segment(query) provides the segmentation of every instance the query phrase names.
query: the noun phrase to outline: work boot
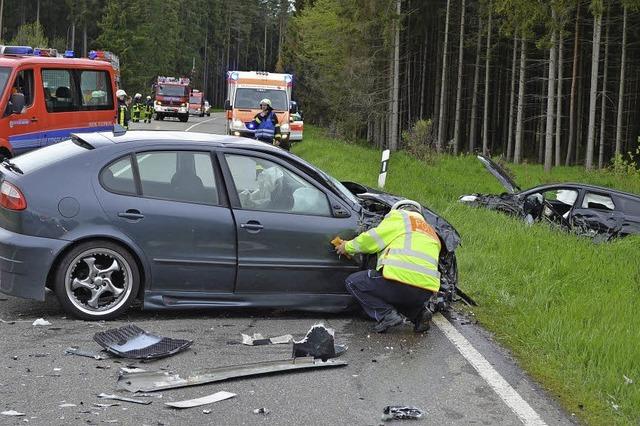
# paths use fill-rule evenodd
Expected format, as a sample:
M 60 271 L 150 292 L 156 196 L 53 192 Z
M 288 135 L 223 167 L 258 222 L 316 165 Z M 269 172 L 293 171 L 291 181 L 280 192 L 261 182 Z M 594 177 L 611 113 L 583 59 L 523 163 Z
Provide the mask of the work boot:
M 390 310 L 373 328 L 373 330 L 378 333 L 383 333 L 387 331 L 391 327 L 397 326 L 403 322 L 403 318 L 394 310 Z
M 414 323 L 414 332 L 418 333 L 422 333 L 428 331 L 430 327 L 430 323 L 432 318 L 432 313 L 427 307 L 423 307 L 420 312 L 412 322 Z

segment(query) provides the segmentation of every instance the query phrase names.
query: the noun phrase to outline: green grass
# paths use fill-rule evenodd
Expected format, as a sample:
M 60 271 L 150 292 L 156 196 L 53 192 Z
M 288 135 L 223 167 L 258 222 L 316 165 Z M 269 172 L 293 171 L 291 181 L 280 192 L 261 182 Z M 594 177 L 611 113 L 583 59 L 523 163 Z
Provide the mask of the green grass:
M 392 154 L 385 190 L 421 201 L 444 217 L 458 229 L 464 241 L 458 251 L 460 286 L 480 304 L 473 311 L 483 326 L 492 331 L 498 340 L 511 349 L 523 367 L 538 380 L 572 413 L 588 424 L 640 424 L 640 237 L 634 236 L 599 245 L 586 238 L 572 235 L 539 223 L 529 227 L 521 220 L 488 210 L 471 208 L 457 203 L 458 196 L 470 193 L 499 193 L 504 190 L 473 156 L 452 157 L 444 156 L 429 165 L 414 159 L 404 153 Z M 372 186 L 376 185 L 381 154 L 376 150 L 327 138 L 321 130 L 306 125 L 304 142 L 294 146 L 293 152 L 342 180 L 351 180 Z M 640 179 L 616 176 L 606 172 L 586 172 L 580 167 L 558 167 L 546 176 L 540 165 L 510 166 L 523 189 L 541 183 L 559 181 L 575 181 L 602 185 L 640 194 Z M 634 380 L 633 384 L 626 384 L 624 375 Z

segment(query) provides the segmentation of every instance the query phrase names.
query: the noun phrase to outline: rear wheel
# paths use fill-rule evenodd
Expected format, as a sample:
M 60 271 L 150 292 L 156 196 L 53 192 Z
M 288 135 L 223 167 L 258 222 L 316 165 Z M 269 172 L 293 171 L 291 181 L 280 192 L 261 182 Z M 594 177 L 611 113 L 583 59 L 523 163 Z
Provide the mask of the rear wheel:
M 179 115 L 179 120 L 182 122 L 187 122 L 189 117 L 188 115 L 181 115 L 180 117 Z
M 125 311 L 137 295 L 140 282 L 140 274 L 136 263 L 132 255 L 122 247 L 112 242 L 100 240 L 95 240 L 83 243 L 75 247 L 64 256 L 58 266 L 55 277 L 55 291 L 58 298 L 65 311 L 78 318 L 88 320 L 102 320 L 115 318 Z

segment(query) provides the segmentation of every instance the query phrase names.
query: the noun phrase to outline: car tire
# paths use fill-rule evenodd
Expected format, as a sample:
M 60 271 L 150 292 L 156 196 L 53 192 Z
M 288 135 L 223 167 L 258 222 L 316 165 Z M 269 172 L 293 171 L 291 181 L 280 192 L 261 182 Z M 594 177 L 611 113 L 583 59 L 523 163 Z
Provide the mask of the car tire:
M 115 243 L 103 240 L 93 240 L 79 244 L 64 255 L 57 267 L 54 286 L 55 292 L 64 310 L 68 313 L 80 319 L 87 320 L 106 320 L 115 318 L 123 313 L 137 296 L 140 283 L 140 271 L 134 258 L 127 250 Z
M 179 120 L 182 122 L 187 122 L 189 117 L 188 118 L 188 114 L 187 116 L 179 116 Z

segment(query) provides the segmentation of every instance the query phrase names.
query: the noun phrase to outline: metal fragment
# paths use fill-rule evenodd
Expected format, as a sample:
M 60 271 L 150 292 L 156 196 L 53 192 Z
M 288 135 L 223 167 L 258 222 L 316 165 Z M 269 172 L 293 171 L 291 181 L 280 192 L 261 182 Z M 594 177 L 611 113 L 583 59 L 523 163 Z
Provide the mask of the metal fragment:
M 181 408 L 179 409 L 190 408 L 200 406 L 232 398 L 236 396 L 236 394 L 224 391 L 221 391 L 204 397 L 187 400 L 172 402 L 165 402 L 165 405 L 175 408 Z
M 96 396 L 99 398 L 105 399 L 116 400 L 125 402 L 138 403 L 136 404 L 148 405 L 152 403 L 152 401 L 148 401 L 131 398 L 124 397 L 117 395 L 102 393 Z
M 65 349 L 65 355 L 75 355 L 85 357 L 92 358 L 96 360 L 102 360 L 106 359 L 106 357 L 102 355 L 92 352 L 83 350 L 78 347 L 69 347 Z

